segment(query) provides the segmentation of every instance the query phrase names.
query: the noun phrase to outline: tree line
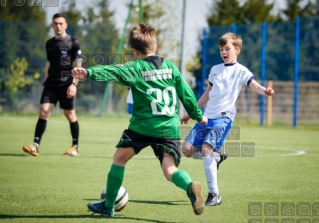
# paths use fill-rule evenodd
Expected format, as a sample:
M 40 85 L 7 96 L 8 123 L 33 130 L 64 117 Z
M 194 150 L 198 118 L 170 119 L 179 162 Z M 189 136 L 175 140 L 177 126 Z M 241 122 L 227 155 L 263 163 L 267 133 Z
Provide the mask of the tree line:
M 294 76 L 295 32 L 295 21 L 298 16 L 301 20 L 301 40 L 299 62 L 300 81 L 319 81 L 319 77 L 318 52 L 313 49 L 318 49 L 319 31 L 319 0 L 288 0 L 284 1 L 286 6 L 284 9 L 275 8 L 275 1 L 249 0 L 244 1 L 236 0 L 218 0 L 213 2 L 209 11 L 210 13 L 207 17 L 207 21 L 209 28 L 207 42 L 209 46 L 207 54 L 208 63 L 206 69 L 207 76 L 212 65 L 222 62 L 218 49 L 218 38 L 224 33 L 231 30 L 231 26 L 235 24 L 235 32 L 242 36 L 244 40 L 242 52 L 238 59 L 238 61 L 248 67 L 255 75 L 255 77 L 260 79 L 261 67 L 262 23 L 267 23 L 267 60 L 266 64 L 267 68 L 266 79 L 271 80 L 294 80 Z M 203 38 L 202 36 L 197 40 L 201 42 L 200 47 L 194 60 L 187 64 L 188 70 L 195 75 L 197 80 L 202 80 L 202 70 L 201 66 L 202 60 Z
M 13 1 L 6 1 L 6 6 L 1 6 L 0 23 L 0 93 L 12 101 L 20 94 L 25 97 L 25 92 L 32 92 L 32 86 L 40 86 L 44 80 L 44 69 L 46 58 L 44 47 L 45 41 L 52 37 L 52 32 L 47 22 L 47 13 L 43 7 L 31 7 L 27 4 L 17 7 Z M 104 64 L 112 63 L 113 57 L 116 53 L 123 30 L 118 30 L 113 19 L 114 13 L 110 8 L 110 0 L 94 0 L 86 1 L 64 0 L 62 10 L 67 18 L 69 26 L 68 32 L 80 41 L 82 52 L 88 55 L 88 60 L 84 63 L 84 67 L 100 63 L 102 55 Z M 241 1 L 237 0 L 217 0 L 212 2 L 207 19 L 209 27 L 218 27 L 229 26 L 233 24 L 244 25 L 251 25 L 263 22 L 273 23 L 294 22 L 296 17 L 311 18 L 319 16 L 319 0 L 286 0 L 286 9 L 275 10 L 274 1 L 252 0 Z M 178 64 L 179 60 L 178 55 L 171 58 L 169 53 L 161 52 L 164 47 L 178 52 L 180 41 L 181 10 L 182 1 L 160 0 L 143 0 L 143 21 L 152 25 L 156 28 L 158 37 L 159 53 L 164 55 Z M 92 95 L 103 92 L 106 84 L 89 82 L 86 84 L 79 84 L 79 93 L 86 103 L 92 103 Z M 187 65 L 189 71 L 196 77 L 200 79 L 201 49 L 200 47 L 196 56 Z M 135 24 L 142 21 L 138 13 L 139 9 L 138 1 L 133 1 L 133 6 L 127 1 L 127 7 L 133 9 L 131 17 L 127 28 L 129 29 Z M 318 53 L 312 50 L 313 44 L 302 49 L 311 60 L 306 62 L 317 64 Z M 287 79 L 291 78 L 291 71 L 284 73 L 279 70 L 273 70 L 270 79 L 282 79 L 282 75 Z M 306 73 L 310 76 L 304 80 L 319 80 L 318 70 L 315 69 Z M 292 33 L 277 30 L 273 35 L 280 36 L 283 41 L 287 38 L 291 38 Z M 123 97 L 127 93 L 122 87 L 115 85 L 115 97 Z M 254 57 L 258 50 L 254 52 L 245 53 L 240 56 L 243 60 Z M 257 39 L 253 39 L 244 45 L 247 49 L 250 45 L 256 44 Z M 130 54 L 130 50 L 124 47 L 122 53 Z M 218 58 L 219 54 L 213 51 L 210 56 Z M 318 34 L 313 34 L 314 42 L 318 42 Z M 269 66 L 273 65 L 277 62 L 269 58 Z M 252 61 L 251 66 L 258 71 L 257 66 Z M 214 36 L 211 43 L 217 45 Z M 273 49 L 281 55 L 280 49 Z M 125 58 L 120 58 L 119 62 L 123 62 Z M 292 50 L 288 46 L 287 51 Z M 319 24 L 314 24 L 316 28 Z

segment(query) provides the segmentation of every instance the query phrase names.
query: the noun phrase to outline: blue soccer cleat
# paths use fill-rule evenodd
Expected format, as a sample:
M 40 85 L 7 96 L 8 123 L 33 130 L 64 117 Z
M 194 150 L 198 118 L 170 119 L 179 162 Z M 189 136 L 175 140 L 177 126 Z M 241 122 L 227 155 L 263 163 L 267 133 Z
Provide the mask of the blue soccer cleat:
M 115 212 L 113 208 L 108 208 L 107 210 L 104 206 L 104 199 L 103 201 L 93 202 L 88 203 L 87 206 L 89 210 L 93 212 L 92 214 L 93 216 L 96 212 L 97 213 L 104 217 L 114 217 L 115 213 Z

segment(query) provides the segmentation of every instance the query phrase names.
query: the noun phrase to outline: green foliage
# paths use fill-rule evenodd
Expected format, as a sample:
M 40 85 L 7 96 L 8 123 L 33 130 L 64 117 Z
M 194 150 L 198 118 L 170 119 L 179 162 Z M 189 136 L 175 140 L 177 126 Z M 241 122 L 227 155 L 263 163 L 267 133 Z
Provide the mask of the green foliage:
M 75 7 L 77 6 L 76 0 L 65 0 L 63 6 L 62 11 L 65 16 L 66 16 L 67 22 L 69 24 L 75 25 L 79 23 L 81 20 L 82 18 L 81 11 Z
M 28 63 L 26 59 L 23 57 L 22 59 L 18 58 L 14 60 L 13 64 L 11 64 L 10 69 L 10 74 L 5 82 L 5 84 L 10 92 L 17 92 L 20 88 L 33 84 L 34 80 L 39 78 L 40 74 L 37 72 L 32 76 L 26 76 L 25 73 L 28 67 Z
M 240 0 L 217 0 L 212 5 L 210 10 L 211 14 L 207 16 L 207 21 L 210 27 L 213 27 L 208 36 L 208 47 L 207 58 L 209 58 L 209 64 L 206 68 L 207 75 L 212 65 L 222 62 L 218 50 L 218 40 L 220 36 L 227 32 L 231 31 L 231 25 L 236 23 L 236 33 L 240 34 L 244 40 L 242 52 L 238 60 L 252 71 L 257 79 L 259 79 L 261 67 L 260 63 L 261 59 L 262 22 L 268 23 L 267 34 L 267 79 L 276 80 L 293 80 L 294 72 L 292 64 L 294 60 L 294 34 L 295 36 L 294 22 L 297 16 L 303 18 L 318 16 L 319 8 L 319 0 L 286 0 L 287 5 L 286 9 L 280 10 L 275 14 L 274 11 L 274 1 L 252 0 L 238 1 Z M 319 80 L 319 77 L 313 67 L 315 63 L 314 58 L 317 58 L 317 52 L 311 49 L 316 48 L 317 38 L 316 29 L 318 21 L 315 19 L 307 21 L 303 19 L 303 28 L 301 37 L 304 44 L 300 46 L 300 80 Z M 192 71 L 199 82 L 201 79 L 201 68 Z M 201 48 L 195 56 L 201 58 Z
M 109 9 L 109 0 L 92 0 L 87 6 L 80 9 L 75 0 L 64 2 L 63 13 L 67 16 L 68 26 L 68 33 L 72 35 L 75 38 L 79 40 L 82 53 L 85 58 L 83 63 L 83 67 L 87 68 L 91 66 L 111 64 L 113 61 L 117 48 L 119 40 L 119 35 L 113 20 L 114 12 Z M 91 81 L 80 82 L 78 86 L 78 97 L 81 99 L 85 100 L 87 94 L 93 94 L 99 91 L 102 96 L 105 89 L 105 83 L 99 83 Z M 124 90 L 122 87 L 120 91 L 115 91 L 115 96 L 119 96 Z
M 15 21 L 34 22 L 45 22 L 46 18 L 46 12 L 43 7 L 39 7 L 29 6 L 28 1 L 16 1 L 10 0 L 11 1 L 6 0 L 8 1 L 2 1 L 1 2 L 5 2 L 5 6 L 2 6 L 2 3 L 1 6 L 0 21 Z M 21 6 L 17 6 L 16 2 L 20 3 L 20 5 Z M 22 5 L 21 3 L 25 2 Z
M 156 31 L 158 50 L 158 54 L 166 58 L 171 60 L 177 64 L 179 63 L 179 54 L 178 54 L 180 46 L 179 39 L 180 41 L 181 30 L 180 28 L 176 29 L 176 27 L 181 27 L 181 10 L 175 10 L 181 8 L 182 1 L 160 0 L 162 1 L 152 0 L 143 0 L 143 22 L 149 24 L 154 27 Z M 140 22 L 140 11 L 138 1 L 135 1 L 136 5 L 133 6 L 132 18 L 130 19 L 131 25 L 129 29 Z M 170 52 L 166 54 L 163 52 Z
M 307 0 L 307 3 L 302 6 L 302 4 L 306 1 L 302 0 L 287 0 L 287 7 L 283 12 L 282 11 L 283 15 L 287 21 L 293 21 L 298 17 L 304 18 L 308 17 L 317 16 L 319 15 L 319 11 L 318 6 L 319 8 L 319 2 L 318 0 L 314 1 L 310 0 Z
M 279 15 L 272 15 L 271 13 L 274 8 L 274 3 L 269 3 L 269 5 L 266 1 L 262 0 L 247 0 L 241 8 L 240 11 L 241 11 L 240 16 L 240 20 L 235 23 L 240 24 L 249 24 L 265 22 L 273 22 L 278 21 Z
M 2 90 L 5 91 L 6 89 L 12 92 L 16 91 L 19 89 L 30 86 L 31 78 L 35 73 L 38 75 L 44 73 L 45 59 L 44 42 L 48 37 L 49 28 L 45 25 L 46 19 L 46 12 L 43 7 L 30 6 L 28 1 L 26 1 L 18 7 L 15 2 L 19 1 L 5 1 L 7 6 L 1 6 L 0 20 L 1 26 L 0 30 L 1 34 L 0 49 L 0 69 L 2 69 L 1 76 L 3 80 Z M 23 73 L 18 80 L 11 79 L 18 73 L 23 71 Z M 8 84 L 3 84 L 8 81 L 8 77 L 10 80 Z M 32 83 L 37 82 L 33 77 Z M 29 78 L 24 79 L 23 75 Z M 14 98 L 14 94 L 9 94 Z M 19 71 L 15 69 L 22 69 Z M 20 60 L 19 58 L 25 58 Z M 23 1 L 18 2 L 22 3 Z
M 207 20 L 210 27 L 215 26 L 222 26 L 234 24 L 248 24 L 264 22 L 273 22 L 277 20 L 278 16 L 271 15 L 271 11 L 273 10 L 274 4 L 272 3 L 270 4 L 265 1 L 261 0 L 246 0 L 242 6 L 239 0 L 217 0 L 212 6 L 210 12 L 213 12 L 208 16 Z
M 234 23 L 237 23 L 237 21 L 241 16 L 241 8 L 238 0 L 219 0 L 215 1 L 210 10 L 209 10 L 212 14 L 208 16 L 207 21 L 210 27 L 213 26 L 219 26 L 230 25 Z

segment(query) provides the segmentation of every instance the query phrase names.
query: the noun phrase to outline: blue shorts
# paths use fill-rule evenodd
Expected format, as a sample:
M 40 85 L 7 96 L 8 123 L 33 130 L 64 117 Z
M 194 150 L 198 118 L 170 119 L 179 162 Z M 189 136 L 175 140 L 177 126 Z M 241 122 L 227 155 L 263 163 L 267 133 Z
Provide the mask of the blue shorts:
M 128 114 L 132 114 L 133 110 L 133 104 L 129 103 L 127 103 L 127 110 Z
M 186 138 L 185 141 L 189 142 L 190 143 L 200 151 L 203 144 L 203 143 L 207 143 L 211 145 L 214 149 L 214 151 L 220 152 L 220 151 L 227 136 L 231 128 L 232 128 L 233 122 L 229 117 L 224 116 L 224 117 L 219 118 L 215 119 L 208 119 L 208 121 L 207 125 L 200 124 L 198 123 L 194 126 L 189 134 Z

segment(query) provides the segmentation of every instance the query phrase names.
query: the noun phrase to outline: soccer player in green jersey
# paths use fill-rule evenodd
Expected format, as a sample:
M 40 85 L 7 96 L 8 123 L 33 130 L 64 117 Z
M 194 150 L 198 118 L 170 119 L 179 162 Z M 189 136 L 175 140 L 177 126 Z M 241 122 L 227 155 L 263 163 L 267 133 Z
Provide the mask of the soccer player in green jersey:
M 179 98 L 191 118 L 203 124 L 207 124 L 207 118 L 203 116 L 201 111 L 197 105 L 195 97 L 190 87 L 186 84 L 177 68 L 172 62 L 163 59 L 156 55 L 157 47 L 155 31 L 152 27 L 146 24 L 139 24 L 130 31 L 128 43 L 137 59 L 121 65 L 94 66 L 87 69 L 81 68 L 73 68 L 72 73 L 73 77 L 83 80 L 87 77 L 96 81 L 109 81 L 113 80 L 123 85 L 131 88 L 133 96 L 133 111 L 128 129 L 124 130 L 120 140 L 116 146 L 117 148 L 113 158 L 113 163 L 108 173 L 106 187 L 107 189 L 105 201 L 93 202 L 88 203 L 88 208 L 94 213 L 98 213 L 106 217 L 114 217 L 114 206 L 115 200 L 123 181 L 126 163 L 143 149 L 149 146 L 153 149 L 154 153 L 159 160 L 165 177 L 167 180 L 172 182 L 186 192 L 191 202 L 195 214 L 199 215 L 203 212 L 205 204 L 200 183 L 192 180 L 188 173 L 177 168 L 180 162 L 181 155 L 180 150 L 180 122 L 177 114 Z

